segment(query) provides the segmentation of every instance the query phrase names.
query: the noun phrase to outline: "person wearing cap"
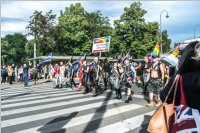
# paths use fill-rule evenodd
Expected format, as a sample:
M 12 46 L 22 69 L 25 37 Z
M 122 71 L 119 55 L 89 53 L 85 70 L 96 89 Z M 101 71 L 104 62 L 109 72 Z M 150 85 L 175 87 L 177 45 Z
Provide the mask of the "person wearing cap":
M 159 95 L 162 89 L 162 86 L 161 86 L 164 82 L 164 69 L 163 65 L 162 65 L 157 57 L 152 55 L 152 63 L 150 69 L 150 77 L 147 88 L 147 91 L 149 95 L 149 103 L 146 105 L 151 107 L 154 106 L 154 102 L 153 99 L 154 93 L 157 97 L 157 103 L 155 105 L 158 106 L 161 104 L 160 95 Z

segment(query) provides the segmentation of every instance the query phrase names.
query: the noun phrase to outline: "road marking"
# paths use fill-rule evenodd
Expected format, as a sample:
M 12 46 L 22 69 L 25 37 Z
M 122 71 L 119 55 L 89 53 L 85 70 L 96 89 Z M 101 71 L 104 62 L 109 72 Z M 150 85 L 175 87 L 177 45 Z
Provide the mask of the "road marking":
M 46 112 L 46 113 L 37 114 L 29 116 L 20 117 L 20 118 L 11 119 L 3 121 L 2 121 L 1 125 L 2 129 L 3 127 L 12 126 L 19 124 L 30 122 L 32 122 L 38 120 L 44 119 L 50 117 L 48 116 L 54 117 L 55 115 L 55 117 L 60 115 L 64 115 L 69 113 L 78 112 L 89 109 L 94 108 L 101 107 L 99 106 L 114 104 L 123 102 L 124 101 L 116 100 L 112 100 L 105 103 L 104 102 L 104 101 L 99 102 L 86 105 L 75 107 L 64 109 L 59 110 L 55 111 Z
M 44 102 L 48 102 L 52 101 L 52 102 L 56 100 L 62 100 L 66 99 L 64 100 L 68 99 L 80 97 L 80 95 L 84 95 L 80 93 L 79 94 L 66 96 L 59 97 L 51 98 L 51 96 L 44 96 L 42 97 L 47 99 L 39 100 L 41 99 L 30 101 L 26 102 L 28 101 L 17 103 L 18 102 L 14 103 L 5 105 L 2 105 L 1 109 L 2 107 L 2 109 L 11 107 L 22 106 L 23 104 L 23 106 L 31 104 L 34 104 L 38 103 L 39 104 Z
M 105 99 L 105 96 L 100 96 L 96 97 L 85 97 L 87 98 L 73 100 L 69 102 L 70 101 L 65 101 L 57 103 L 53 103 L 41 105 L 36 106 L 32 107 L 28 107 L 20 109 L 9 110 L 7 111 L 2 111 L 1 116 L 10 115 L 17 113 L 18 115 L 18 113 L 22 113 L 31 111 L 35 111 L 43 109 L 56 107 L 61 106 L 73 104 L 75 104 L 88 101 L 98 100 L 102 99 L 101 100 Z
M 79 94 L 82 92 L 65 92 L 61 93 L 57 94 L 59 93 L 55 94 L 55 92 L 50 92 L 52 93 L 48 93 L 44 95 L 40 94 L 30 94 L 29 97 L 25 97 L 24 99 L 24 97 L 20 97 L 16 99 L 7 100 L 3 100 L 2 103 L 5 104 L 9 102 L 18 102 L 26 100 L 34 100 L 40 98 L 44 98 L 50 96 L 50 97 L 57 96 L 67 96 L 69 94 Z M 27 91 L 26 93 L 28 93 Z
M 105 126 L 94 131 L 86 132 L 89 133 L 105 133 L 109 131 L 109 133 L 124 133 L 139 127 L 145 122 L 148 123 L 148 121 L 145 121 L 144 116 L 147 115 L 152 116 L 155 111 L 153 111 L 140 115 L 136 116 L 129 119 L 123 120 L 119 122 L 106 126 Z
M 103 115 L 101 112 L 97 113 L 94 113 L 78 117 L 76 117 L 72 119 L 66 124 L 62 126 L 62 130 L 64 128 L 68 128 L 80 125 L 81 124 L 89 123 L 90 122 L 101 118 L 102 119 L 122 113 L 132 110 L 133 110 L 143 107 L 143 106 L 135 104 L 128 104 L 130 105 L 121 106 L 123 107 L 118 107 L 111 109 L 107 110 Z M 62 123 L 62 121 L 58 122 L 56 122 L 45 126 L 45 129 L 48 129 L 44 131 L 49 132 L 60 130 L 57 128 L 56 129 L 54 125 L 61 125 L 58 123 Z M 42 126 L 38 126 L 38 127 L 31 128 L 26 130 L 19 131 L 19 133 L 26 133 L 30 132 L 32 133 L 36 133 L 41 132 L 38 130 L 42 128 Z M 107 132 L 109 131 L 110 132 L 108 129 Z

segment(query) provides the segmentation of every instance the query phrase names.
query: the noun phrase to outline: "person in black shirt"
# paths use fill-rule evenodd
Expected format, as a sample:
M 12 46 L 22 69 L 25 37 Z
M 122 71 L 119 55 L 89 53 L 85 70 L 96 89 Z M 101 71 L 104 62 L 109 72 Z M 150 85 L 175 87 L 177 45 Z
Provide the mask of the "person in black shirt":
M 151 63 L 149 58 L 150 56 L 151 55 L 146 55 L 144 58 L 145 64 L 144 64 L 143 79 L 144 84 L 143 87 L 143 93 L 146 94 L 146 93 L 148 82 L 150 78 L 150 68 L 152 63 Z
M 15 64 L 11 64 L 13 65 L 11 66 L 13 70 L 12 75 L 12 82 L 14 82 L 16 77 L 15 76 Z
M 102 68 L 103 74 L 104 83 L 105 87 L 105 91 L 107 88 L 108 76 L 110 69 L 110 64 L 108 62 L 107 58 L 105 58 L 103 64 Z
M 139 62 L 136 68 L 135 67 L 137 74 L 137 78 L 136 79 L 138 87 L 139 86 L 143 86 L 143 77 L 142 79 L 143 75 L 143 70 L 144 68 L 141 62 Z
M 92 88 L 93 96 L 96 96 L 99 91 L 101 93 L 102 91 L 100 86 L 98 85 L 99 79 L 101 75 L 101 69 L 102 69 L 100 64 L 99 59 L 98 57 L 94 57 L 93 62 L 91 65 L 90 70 L 90 80 L 93 85 L 93 90 Z
M 134 73 L 134 78 L 137 77 L 137 74 L 134 67 L 131 65 L 128 59 L 127 58 L 124 62 L 123 73 L 123 78 L 127 91 L 126 90 L 127 94 L 127 100 L 126 98 L 125 103 L 130 103 L 128 102 L 132 100 L 132 96 L 134 92 L 132 91 L 131 87 L 132 87 L 130 83 L 131 83 L 131 75 L 133 71 Z

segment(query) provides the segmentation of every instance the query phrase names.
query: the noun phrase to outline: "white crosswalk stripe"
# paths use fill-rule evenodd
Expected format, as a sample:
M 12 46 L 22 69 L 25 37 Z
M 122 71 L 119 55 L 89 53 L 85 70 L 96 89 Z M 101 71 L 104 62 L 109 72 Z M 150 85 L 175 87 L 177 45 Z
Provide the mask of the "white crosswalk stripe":
M 90 133 L 104 133 L 108 131 L 111 131 L 108 133 L 119 133 L 126 132 L 130 130 L 135 128 L 140 127 L 141 123 L 142 124 L 144 120 L 144 115 L 151 115 L 155 112 L 153 111 L 137 116 L 133 117 L 129 119 L 124 120 L 110 125 L 106 126 L 102 128 L 96 129 L 98 130 L 87 132 Z M 117 128 L 120 127 L 122 128 Z
M 92 97 L 91 93 L 87 94 L 83 94 L 80 92 L 73 91 L 65 88 L 61 89 L 53 89 L 51 83 L 47 83 L 43 85 L 44 89 L 40 86 L 34 86 L 29 89 L 19 90 L 22 88 L 11 88 L 3 90 L 4 92 L 2 104 L 2 109 L 1 114 L 2 120 L 1 125 L 2 129 L 2 133 L 8 133 L 12 132 L 21 133 L 39 133 L 58 132 L 62 130 L 72 133 L 107 133 L 105 132 L 114 133 L 123 133 L 141 126 L 144 119 L 144 115 L 152 115 L 155 109 L 153 108 L 146 108 L 144 105 L 143 96 L 139 95 L 135 95 L 139 103 L 133 102 L 125 105 L 124 100 L 113 99 L 114 96 L 111 91 L 107 91 L 103 94 L 96 97 Z M 33 91 L 32 93 L 25 95 L 18 96 L 9 98 L 9 94 L 7 100 L 5 94 L 12 93 L 14 96 L 20 93 L 22 94 L 29 91 Z M 96 127 L 94 125 L 94 129 L 90 129 L 90 123 L 91 125 L 95 124 L 99 126 Z

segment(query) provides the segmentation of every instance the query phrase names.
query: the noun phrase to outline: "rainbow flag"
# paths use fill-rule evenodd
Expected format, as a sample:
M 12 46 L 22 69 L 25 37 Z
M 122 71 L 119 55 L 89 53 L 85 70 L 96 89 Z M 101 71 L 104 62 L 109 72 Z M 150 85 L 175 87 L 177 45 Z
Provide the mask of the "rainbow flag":
M 179 49 L 177 47 L 172 53 L 173 56 L 177 57 L 179 54 Z
M 160 45 L 157 41 L 157 43 L 152 53 L 151 52 L 151 56 L 156 57 L 158 57 L 160 53 Z

